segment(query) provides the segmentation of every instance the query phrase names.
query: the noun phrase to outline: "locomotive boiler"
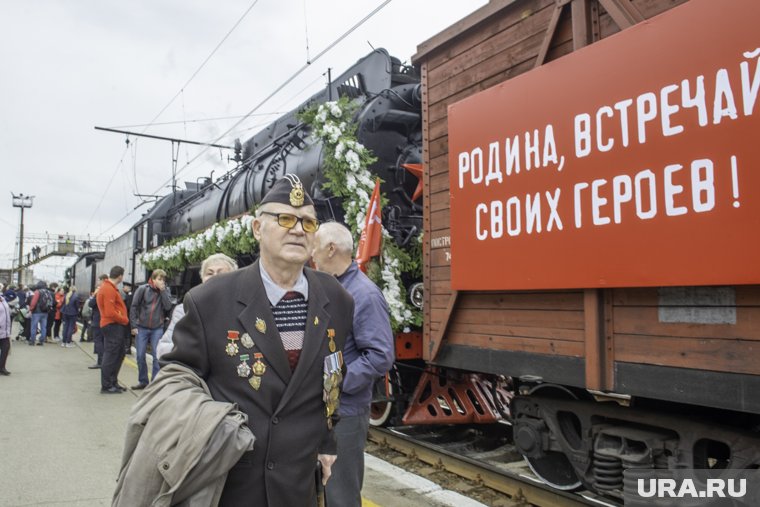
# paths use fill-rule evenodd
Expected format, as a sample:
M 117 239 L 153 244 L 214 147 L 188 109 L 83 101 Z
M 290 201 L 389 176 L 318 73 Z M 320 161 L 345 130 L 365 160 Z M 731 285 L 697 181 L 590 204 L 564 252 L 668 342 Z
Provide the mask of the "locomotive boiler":
M 339 200 L 321 190 L 324 179 L 320 169 L 323 157 L 322 144 L 310 136 L 309 127 L 298 119 L 299 112 L 312 105 L 346 96 L 360 104 L 355 116 L 358 140 L 375 154 L 377 162 L 369 169 L 383 180 L 381 189 L 388 197 L 389 203 L 383 210 L 383 224 L 395 241 L 401 246 L 406 245 L 422 231 L 421 205 L 411 200 L 419 181 L 403 168 L 404 164 L 421 163 L 421 112 L 419 78 L 414 68 L 403 65 L 384 50 L 378 48 L 332 81 L 326 89 L 312 96 L 297 108 L 281 117 L 243 143 L 236 142 L 236 167 L 215 181 L 206 179 L 162 198 L 134 227 L 134 249 L 136 254 L 159 246 L 168 240 L 206 229 L 214 223 L 246 213 L 256 205 L 277 180 L 287 173 L 298 175 L 314 199 L 320 220 L 341 220 L 343 211 Z M 244 256 L 240 260 L 245 265 L 253 260 L 252 256 Z

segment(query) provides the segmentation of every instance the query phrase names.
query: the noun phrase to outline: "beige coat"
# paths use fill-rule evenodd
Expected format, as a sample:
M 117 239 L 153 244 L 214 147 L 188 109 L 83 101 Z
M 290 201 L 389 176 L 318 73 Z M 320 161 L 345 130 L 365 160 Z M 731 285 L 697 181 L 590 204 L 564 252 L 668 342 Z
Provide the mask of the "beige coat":
M 247 417 L 233 404 L 213 400 L 204 381 L 191 370 L 180 365 L 171 364 L 164 367 L 142 394 L 133 408 L 128 421 L 126 439 L 121 468 L 112 503 L 114 507 L 189 505 L 217 506 L 229 470 L 245 452 L 253 449 L 254 436 L 246 425 Z

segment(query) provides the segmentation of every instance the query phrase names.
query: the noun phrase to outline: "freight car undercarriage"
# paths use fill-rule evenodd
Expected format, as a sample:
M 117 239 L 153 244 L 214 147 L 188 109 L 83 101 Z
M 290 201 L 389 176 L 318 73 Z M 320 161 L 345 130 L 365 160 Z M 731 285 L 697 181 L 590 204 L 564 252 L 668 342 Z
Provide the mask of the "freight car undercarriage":
M 511 407 L 515 445 L 537 475 L 547 483 L 559 489 L 572 490 L 582 486 L 600 493 L 622 498 L 625 488 L 636 487 L 626 481 L 635 480 L 636 474 L 628 474 L 624 483 L 624 470 L 646 469 L 760 469 L 760 437 L 756 429 L 728 426 L 703 417 L 622 406 L 614 402 L 596 402 L 579 399 L 566 387 L 540 384 L 530 389 L 520 389 L 523 394 L 512 399 Z
M 514 392 L 510 390 L 511 382 L 503 377 L 444 368 L 425 368 L 421 376 L 413 375 L 404 382 L 396 375 L 386 399 L 379 392 L 376 399 L 386 411 L 381 421 L 373 421 L 373 425 L 401 423 L 405 425 L 486 424 L 504 421 L 511 423 L 511 435 L 516 451 L 522 455 L 537 477 L 550 486 L 565 491 L 584 489 L 619 499 L 623 498 L 626 489 L 635 491 L 637 479 L 652 470 L 687 470 L 692 469 L 725 470 L 760 469 L 760 420 L 756 415 L 727 411 L 706 411 L 700 407 L 667 403 L 621 396 L 602 395 L 592 396 L 590 392 L 549 383 L 521 383 Z M 394 404 L 398 415 L 405 412 L 403 420 L 393 417 L 386 402 Z M 410 383 L 417 385 L 412 395 Z

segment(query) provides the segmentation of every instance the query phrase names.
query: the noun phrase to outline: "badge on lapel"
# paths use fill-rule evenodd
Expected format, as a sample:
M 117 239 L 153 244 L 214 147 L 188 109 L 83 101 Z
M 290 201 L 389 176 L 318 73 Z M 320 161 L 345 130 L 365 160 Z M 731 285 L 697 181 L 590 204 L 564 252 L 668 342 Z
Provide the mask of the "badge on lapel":
M 251 337 L 248 333 L 244 333 L 241 337 L 240 342 L 241 340 L 241 343 L 245 348 L 250 349 L 254 346 L 254 342 Z
M 266 333 L 266 329 L 267 327 L 265 321 L 260 318 L 256 318 L 255 326 L 256 330 L 263 334 Z

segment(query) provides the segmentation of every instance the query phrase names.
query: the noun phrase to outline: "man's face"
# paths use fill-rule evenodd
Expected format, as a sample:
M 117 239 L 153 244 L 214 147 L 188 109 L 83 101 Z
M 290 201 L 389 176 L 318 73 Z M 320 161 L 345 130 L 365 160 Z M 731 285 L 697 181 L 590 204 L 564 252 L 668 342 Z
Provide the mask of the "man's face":
M 227 273 L 232 271 L 232 266 L 225 262 L 218 262 L 211 264 L 207 265 L 205 269 L 201 274 L 201 279 L 203 283 L 212 277 L 223 273 Z
M 311 255 L 314 238 L 314 233 L 308 233 L 303 230 L 302 224 L 299 220 L 293 228 L 288 229 L 279 225 L 277 217 L 267 214 L 263 214 L 255 219 L 252 226 L 255 238 L 259 241 L 261 256 L 265 259 L 300 265 L 304 264 Z M 298 209 L 285 204 L 277 203 L 267 203 L 260 211 L 277 214 L 283 213 L 293 215 L 299 218 L 305 218 L 316 219 L 316 213 L 313 206 L 303 206 Z

